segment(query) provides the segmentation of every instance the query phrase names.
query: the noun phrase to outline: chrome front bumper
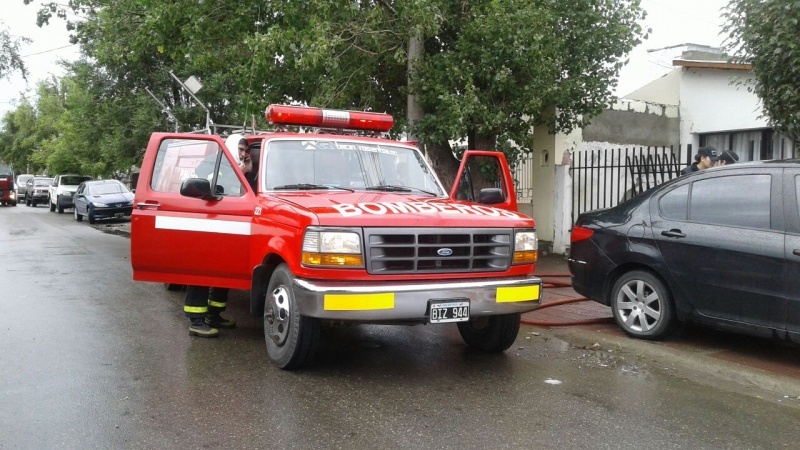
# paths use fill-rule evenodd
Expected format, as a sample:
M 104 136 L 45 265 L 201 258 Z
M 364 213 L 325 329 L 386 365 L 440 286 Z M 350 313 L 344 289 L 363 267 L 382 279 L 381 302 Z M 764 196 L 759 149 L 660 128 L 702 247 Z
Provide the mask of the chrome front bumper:
M 302 315 L 326 319 L 381 322 L 386 321 L 428 321 L 429 300 L 470 299 L 470 317 L 494 315 L 531 311 L 541 306 L 542 282 L 540 278 L 530 277 L 492 278 L 475 281 L 434 281 L 396 283 L 392 282 L 346 282 L 294 279 L 293 291 Z

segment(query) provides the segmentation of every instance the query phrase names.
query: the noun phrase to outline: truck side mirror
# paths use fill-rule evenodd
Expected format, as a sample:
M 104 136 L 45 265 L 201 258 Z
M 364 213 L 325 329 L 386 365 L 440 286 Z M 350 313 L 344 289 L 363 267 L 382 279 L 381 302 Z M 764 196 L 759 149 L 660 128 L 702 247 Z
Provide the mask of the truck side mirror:
M 503 203 L 505 200 L 502 190 L 499 188 L 485 188 L 480 190 L 479 203 L 486 204 L 494 204 Z
M 180 188 L 180 194 L 184 196 L 206 200 L 220 200 L 221 197 L 212 194 L 211 189 L 211 185 L 208 180 L 200 178 L 190 178 L 183 181 Z

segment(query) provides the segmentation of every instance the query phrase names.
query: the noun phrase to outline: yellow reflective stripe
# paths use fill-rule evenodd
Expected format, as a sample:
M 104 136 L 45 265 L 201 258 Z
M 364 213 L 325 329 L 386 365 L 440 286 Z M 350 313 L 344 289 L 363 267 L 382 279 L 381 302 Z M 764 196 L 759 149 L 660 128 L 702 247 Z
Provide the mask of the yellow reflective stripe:
M 496 294 L 496 303 L 512 302 L 533 301 L 539 300 L 540 296 L 540 285 L 534 285 L 532 286 L 508 287 L 498 287 Z
M 208 312 L 208 307 L 204 306 L 184 306 L 184 312 L 189 313 L 193 313 L 197 314 L 206 313 Z
M 225 308 L 226 307 L 226 303 L 222 302 L 218 302 L 210 300 L 209 301 L 209 306 L 221 308 Z
M 369 310 L 390 309 L 394 309 L 394 293 L 382 293 L 378 294 L 329 294 L 324 296 L 324 310 Z

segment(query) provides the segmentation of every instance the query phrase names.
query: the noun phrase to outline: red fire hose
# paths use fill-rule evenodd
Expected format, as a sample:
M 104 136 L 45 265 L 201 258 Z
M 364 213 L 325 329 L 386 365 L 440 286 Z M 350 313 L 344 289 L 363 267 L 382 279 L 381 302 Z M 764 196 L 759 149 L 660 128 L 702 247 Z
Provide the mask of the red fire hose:
M 530 325 L 543 326 L 563 326 L 610 323 L 614 318 L 598 318 L 570 321 L 543 321 L 533 320 L 522 318 L 521 323 Z M 569 277 L 572 275 L 566 274 L 544 274 L 538 276 L 543 279 L 543 288 L 550 288 L 571 287 L 571 282 L 555 281 L 544 281 L 545 278 Z M 542 304 L 537 311 L 545 308 L 586 301 L 590 300 L 585 297 L 577 297 L 547 302 Z

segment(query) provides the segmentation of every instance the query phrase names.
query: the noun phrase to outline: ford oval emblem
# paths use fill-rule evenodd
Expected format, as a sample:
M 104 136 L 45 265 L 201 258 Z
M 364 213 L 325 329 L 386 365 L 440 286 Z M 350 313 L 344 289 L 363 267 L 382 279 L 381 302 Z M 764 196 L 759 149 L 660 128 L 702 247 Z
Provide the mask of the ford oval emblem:
M 453 250 L 449 248 L 442 248 L 436 251 L 439 256 L 449 256 L 453 254 Z

